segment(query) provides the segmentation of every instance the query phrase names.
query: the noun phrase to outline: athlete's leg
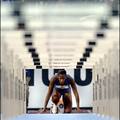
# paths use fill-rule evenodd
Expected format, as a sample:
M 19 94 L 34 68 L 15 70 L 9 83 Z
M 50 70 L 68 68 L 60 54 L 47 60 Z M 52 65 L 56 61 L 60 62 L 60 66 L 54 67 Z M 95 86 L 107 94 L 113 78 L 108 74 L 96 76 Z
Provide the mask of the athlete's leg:
M 64 108 L 64 112 L 67 113 L 71 113 L 72 111 L 72 99 L 71 92 L 67 93 L 66 92 L 63 96 Z
M 56 105 L 57 105 L 61 96 L 61 95 L 58 91 L 54 90 L 54 92 L 52 96 L 52 102 Z

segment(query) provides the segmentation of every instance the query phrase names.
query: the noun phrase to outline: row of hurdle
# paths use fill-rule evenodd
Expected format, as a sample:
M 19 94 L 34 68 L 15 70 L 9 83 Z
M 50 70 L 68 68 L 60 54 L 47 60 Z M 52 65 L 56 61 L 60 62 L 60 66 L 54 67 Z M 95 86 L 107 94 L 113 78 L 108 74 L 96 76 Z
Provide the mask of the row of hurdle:
M 26 113 L 26 89 L 27 87 L 25 77 L 24 71 L 24 67 L 22 63 L 21 59 L 19 59 L 17 55 L 14 54 L 14 53 L 4 41 L 1 41 L 1 104 L 1 116 L 3 120 L 14 117 L 18 115 Z
M 116 43 L 114 43 L 112 47 L 99 61 L 100 62 L 96 62 L 96 64 L 93 69 L 94 82 L 93 85 L 93 112 L 98 113 L 105 116 L 116 118 L 118 119 L 119 117 L 119 62 L 120 64 L 119 57 L 119 45 L 117 41 Z

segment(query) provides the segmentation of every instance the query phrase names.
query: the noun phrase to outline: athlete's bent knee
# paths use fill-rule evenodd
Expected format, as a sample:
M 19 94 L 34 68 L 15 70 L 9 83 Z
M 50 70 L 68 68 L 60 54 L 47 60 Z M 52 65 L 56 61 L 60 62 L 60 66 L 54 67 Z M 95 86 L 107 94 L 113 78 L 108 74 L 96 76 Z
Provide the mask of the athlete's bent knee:
M 52 102 L 57 105 L 59 101 L 59 97 L 57 95 L 53 95 L 52 98 Z

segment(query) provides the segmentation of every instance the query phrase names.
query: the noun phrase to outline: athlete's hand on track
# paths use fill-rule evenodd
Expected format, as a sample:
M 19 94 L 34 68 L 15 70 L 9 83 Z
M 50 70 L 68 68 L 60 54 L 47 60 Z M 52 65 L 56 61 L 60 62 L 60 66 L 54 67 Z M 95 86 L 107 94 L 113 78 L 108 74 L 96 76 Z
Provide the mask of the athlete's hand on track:
M 47 111 L 47 109 L 45 108 L 41 111 L 40 109 L 40 113 L 46 113 Z
M 77 108 L 77 112 L 79 113 L 81 111 L 80 108 Z

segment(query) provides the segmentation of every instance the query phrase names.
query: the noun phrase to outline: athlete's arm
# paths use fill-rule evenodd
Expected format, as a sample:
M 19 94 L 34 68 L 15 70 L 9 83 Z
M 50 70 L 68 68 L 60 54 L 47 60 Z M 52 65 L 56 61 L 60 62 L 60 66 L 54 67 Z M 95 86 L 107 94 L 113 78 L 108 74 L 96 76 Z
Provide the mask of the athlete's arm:
M 54 81 L 55 77 L 54 77 L 52 78 L 51 78 L 49 86 L 47 95 L 46 96 L 44 106 L 44 111 L 46 109 L 47 105 L 53 91 L 54 83 Z
M 79 96 L 76 85 L 74 80 L 69 76 L 71 81 L 71 86 L 76 99 L 77 107 L 78 111 L 79 110 L 79 106 L 80 102 Z

